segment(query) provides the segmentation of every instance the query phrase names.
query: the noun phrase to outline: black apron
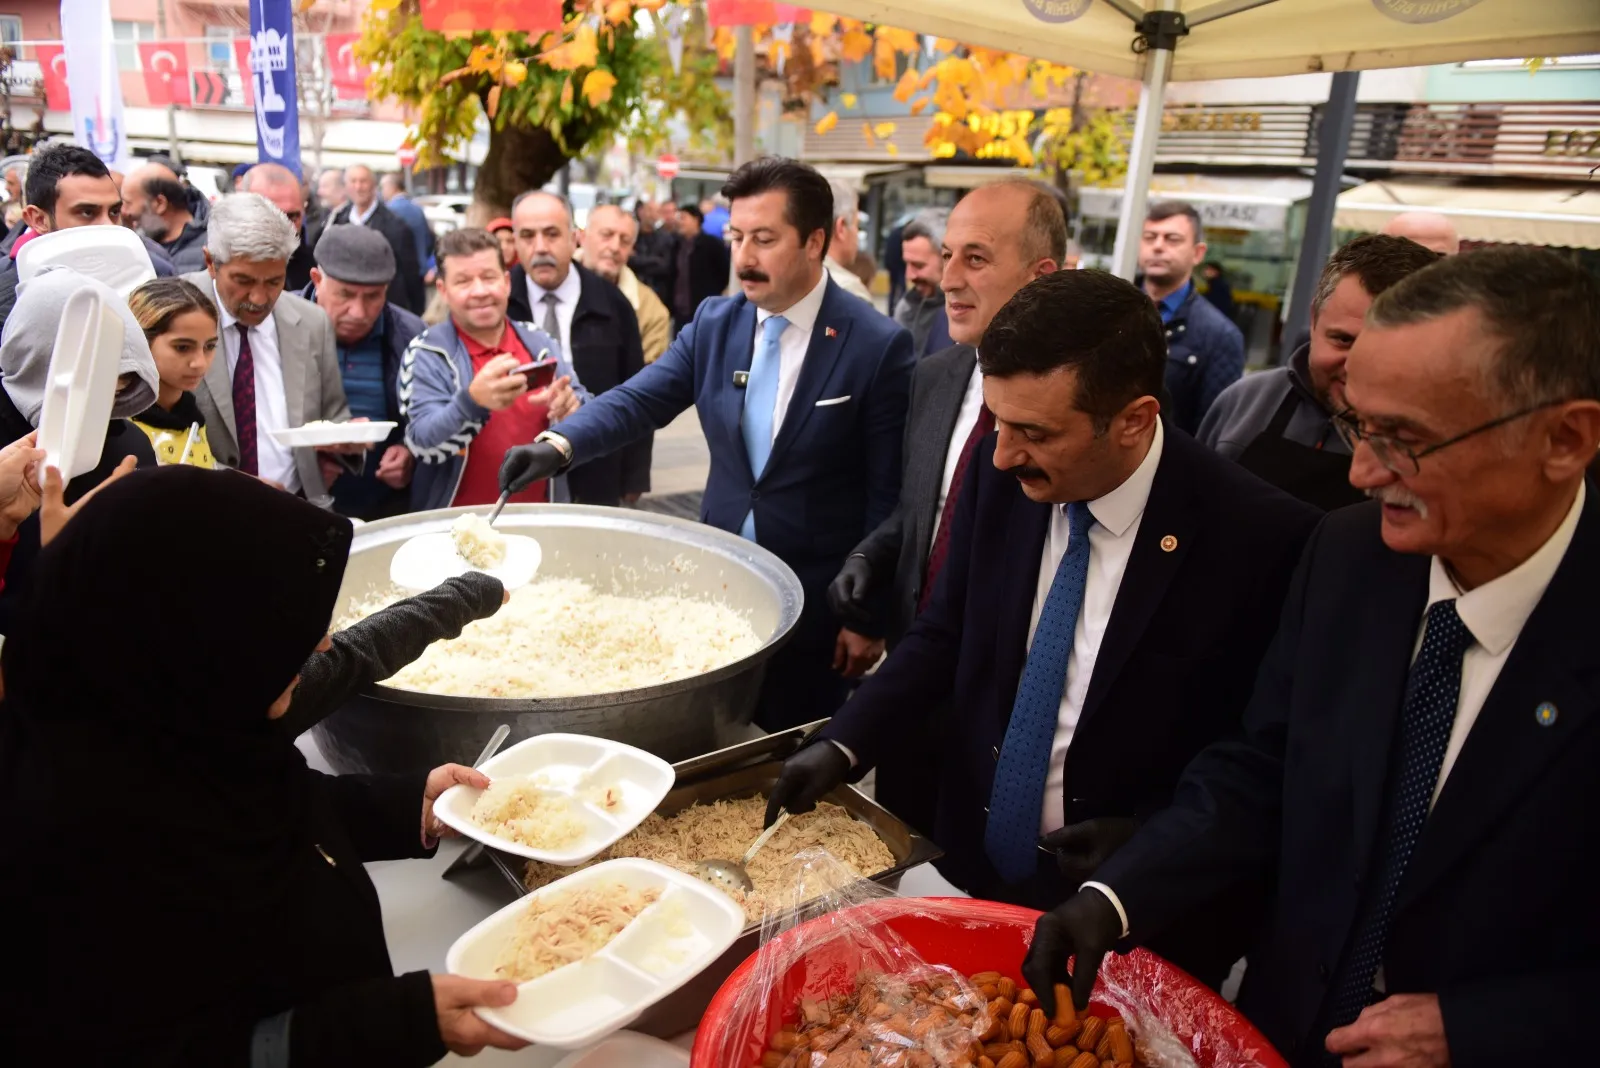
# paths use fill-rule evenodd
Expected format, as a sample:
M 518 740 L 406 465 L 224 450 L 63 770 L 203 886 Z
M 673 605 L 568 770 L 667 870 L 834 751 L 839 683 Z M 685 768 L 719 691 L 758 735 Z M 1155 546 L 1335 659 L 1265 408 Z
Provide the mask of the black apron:
M 1269 425 L 1240 455 L 1237 462 L 1257 476 L 1301 500 L 1327 511 L 1363 501 L 1366 495 L 1349 484 L 1351 457 L 1287 440 L 1283 435 L 1300 399 L 1292 388 L 1275 413 Z

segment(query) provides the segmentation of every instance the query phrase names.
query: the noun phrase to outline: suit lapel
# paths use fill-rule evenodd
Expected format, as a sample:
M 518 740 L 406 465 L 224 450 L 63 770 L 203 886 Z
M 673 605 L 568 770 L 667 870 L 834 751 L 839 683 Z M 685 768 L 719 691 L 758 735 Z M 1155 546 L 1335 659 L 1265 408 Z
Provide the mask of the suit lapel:
M 753 361 L 753 350 L 757 312 L 755 305 L 744 299 L 733 316 L 727 329 L 723 366 L 716 373 L 723 379 L 712 386 L 721 392 L 721 411 L 726 431 L 734 453 L 739 456 L 753 484 L 755 480 L 743 438 L 741 424 L 746 388 L 734 383 L 733 376 L 737 373 L 749 371 Z
M 1186 449 L 1195 448 L 1186 437 L 1169 429 L 1165 432 L 1163 449 L 1128 562 L 1096 660 L 1077 728 L 1081 732 L 1097 711 L 1107 691 L 1142 638 L 1151 619 L 1195 541 L 1199 520 Z
M 1600 712 L 1600 664 L 1593 655 L 1593 599 L 1600 586 L 1600 503 L 1591 492 L 1568 550 L 1547 590 L 1527 622 L 1470 731 L 1427 822 L 1403 882 L 1397 908 L 1423 893 L 1484 836 L 1502 813 L 1528 794 L 1532 785 Z M 1556 719 L 1542 725 L 1535 711 L 1546 702 L 1555 708 Z
M 1009 691 L 1002 691 L 997 704 L 1001 731 L 1005 731 L 1026 660 L 1033 603 L 1036 599 L 1040 567 L 1054 506 L 1029 500 L 1016 484 L 1009 488 L 1012 502 L 1006 530 L 1015 534 L 1015 551 L 1005 553 L 999 615 L 996 626 L 995 681 L 1002 686 L 1009 684 Z
M 949 448 L 956 430 L 962 404 L 975 359 L 975 351 L 962 345 L 960 358 L 948 360 L 940 378 L 927 393 L 926 439 L 908 444 L 911 449 L 926 449 L 926 492 L 922 494 L 922 513 L 920 517 L 919 550 L 925 564 L 928 542 L 938 520 L 939 495 Z M 905 468 L 911 469 L 913 459 L 909 454 L 905 459 Z
M 296 310 L 285 301 L 279 300 L 273 316 L 285 397 L 287 427 L 298 427 L 305 422 L 305 381 L 307 345 L 302 337 L 301 320 Z
M 765 470 L 772 471 L 804 429 L 840 355 L 848 341 L 852 319 L 841 313 L 840 301 L 856 299 L 844 294 L 830 279 L 827 283 L 794 393 L 786 411 Z
M 1404 555 L 1385 550 L 1372 574 L 1359 579 L 1372 593 L 1359 599 L 1346 632 L 1358 657 L 1347 676 L 1348 688 L 1335 705 L 1349 719 L 1340 732 L 1347 746 L 1351 777 L 1353 853 L 1363 864 L 1370 857 L 1384 806 L 1393 743 L 1402 707 L 1417 635 L 1426 606 L 1430 558 Z
M 222 435 L 223 441 L 230 448 L 222 450 L 232 454 L 237 452 L 237 427 L 232 398 L 232 385 L 228 359 L 225 348 L 218 352 L 199 389 L 208 393 L 211 404 L 220 417 L 223 425 L 214 429 L 208 427 L 208 437 L 213 439 L 213 447 L 217 447 L 216 438 Z M 220 304 L 214 285 L 208 278 L 207 290 L 213 301 Z M 230 329 L 235 335 L 233 343 L 238 344 L 237 329 L 236 325 Z

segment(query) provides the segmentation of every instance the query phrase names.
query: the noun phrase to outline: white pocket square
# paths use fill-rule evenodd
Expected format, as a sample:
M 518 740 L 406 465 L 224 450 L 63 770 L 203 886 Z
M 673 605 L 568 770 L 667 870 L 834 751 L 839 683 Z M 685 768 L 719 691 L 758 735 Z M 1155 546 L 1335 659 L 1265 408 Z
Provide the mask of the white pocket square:
M 844 396 L 823 400 L 816 402 L 815 407 L 820 407 L 831 406 L 845 403 L 852 399 L 852 395 L 844 395 Z

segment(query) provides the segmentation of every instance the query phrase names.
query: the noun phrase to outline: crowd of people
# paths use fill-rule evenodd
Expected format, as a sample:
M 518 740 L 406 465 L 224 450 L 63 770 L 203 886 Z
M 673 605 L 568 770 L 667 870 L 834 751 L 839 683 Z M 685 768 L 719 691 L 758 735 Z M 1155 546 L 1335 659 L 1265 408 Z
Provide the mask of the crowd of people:
M 1295 1066 L 1442 1068 L 1560 1057 L 1586 1040 L 1584 1007 L 1600 988 L 1600 931 L 1583 907 L 1598 758 L 1587 606 L 1600 588 L 1600 513 L 1587 475 L 1600 449 L 1600 284 L 1554 252 L 1513 248 L 1464 252 L 1437 217 L 1410 217 L 1335 250 L 1320 272 L 1307 337 L 1284 367 L 1244 376 L 1244 345 L 1215 278 L 1201 291 L 1205 230 L 1192 205 L 1153 203 L 1141 232 L 1139 283 L 1071 267 L 1062 197 L 1042 183 L 1003 179 L 908 221 L 896 236 L 907 285 L 888 315 L 860 282 L 856 192 L 793 160 L 767 156 L 734 171 L 718 204 L 595 208 L 581 233 L 561 196 L 529 190 L 487 227 L 419 235 L 401 190 L 361 167 L 322 177 L 314 222 L 299 178 L 262 164 L 200 214 L 163 163 L 116 181 L 91 154 L 63 145 L 38 152 L 25 178 L 29 241 L 73 225 L 129 223 L 180 269 L 121 293 L 79 270 L 46 270 L 20 282 L 0 340 L 0 631 L 4 632 L 0 767 L 21 822 L 0 883 L 40 958 L 150 963 L 165 982 L 220 969 L 224 976 L 176 1007 L 161 981 L 118 1001 L 114 1026 L 80 1044 L 195 1063 L 430 1063 L 445 1051 L 517 1045 L 469 1012 L 513 997 L 508 985 L 390 972 L 374 896 L 358 861 L 426 854 L 441 834 L 430 801 L 474 772 L 453 765 L 404 782 L 327 778 L 306 770 L 291 740 L 346 697 L 502 603 L 497 581 L 471 575 L 325 636 L 356 519 L 510 499 L 625 505 L 648 491 L 652 434 L 693 405 L 711 457 L 700 519 L 781 557 L 805 590 L 800 621 L 766 666 L 755 722 L 773 731 L 832 716 L 820 736 L 787 760 L 769 799 L 768 822 L 875 770 L 879 801 L 940 844 L 942 873 L 965 892 L 1043 910 L 1023 969 L 1048 1013 L 1062 981 L 1082 1008 L 1104 953 L 1145 944 L 1215 987 L 1246 960 L 1240 1008 Z M 91 285 L 128 327 L 101 462 L 69 483 L 41 467 L 36 431 L 63 302 Z M 177 817 L 108 834 L 94 872 L 77 858 L 70 830 L 103 823 L 108 790 Z M 272 430 L 361 419 L 397 424 L 376 447 L 286 448 Z M 80 973 L 52 966 L 12 1019 L 65 1019 Z M 179 639 L 200 605 L 228 612 L 228 638 L 197 655 Z M 68 778 L 93 785 L 41 810 L 24 804 Z M 83 918 L 109 889 L 140 913 Z M 112 604 L 137 604 L 142 625 L 128 629 Z M 444 310 L 429 324 L 416 276 Z M 1527 1026 L 1502 1026 L 1510 1002 Z

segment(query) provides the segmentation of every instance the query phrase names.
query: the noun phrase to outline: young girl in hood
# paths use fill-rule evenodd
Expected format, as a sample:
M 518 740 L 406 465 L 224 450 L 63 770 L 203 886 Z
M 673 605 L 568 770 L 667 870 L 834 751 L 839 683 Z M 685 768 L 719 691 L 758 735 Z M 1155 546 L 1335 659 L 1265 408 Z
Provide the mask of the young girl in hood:
M 131 421 L 149 438 L 160 464 L 184 463 L 209 470 L 215 466 L 205 432 L 205 421 L 193 392 L 207 375 L 218 348 L 218 313 L 210 298 L 193 284 L 180 278 L 156 279 L 137 288 L 128 298 L 129 307 L 147 339 L 160 379 L 155 403 Z M 190 443 L 191 427 L 195 439 Z

